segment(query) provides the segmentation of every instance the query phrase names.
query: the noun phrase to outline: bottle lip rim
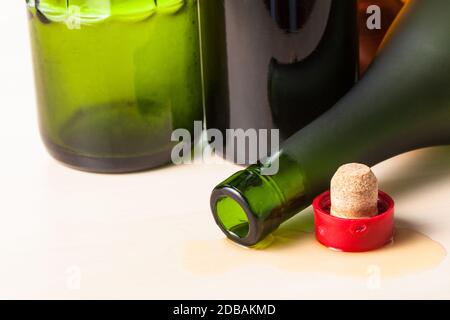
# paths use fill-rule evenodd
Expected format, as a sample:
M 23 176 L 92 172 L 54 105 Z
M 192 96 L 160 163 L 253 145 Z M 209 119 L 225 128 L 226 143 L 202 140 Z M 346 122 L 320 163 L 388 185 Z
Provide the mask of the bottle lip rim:
M 211 210 L 216 223 L 225 235 L 231 240 L 235 242 L 248 247 L 257 244 L 261 239 L 263 228 L 261 228 L 261 223 L 257 217 L 252 212 L 246 199 L 239 191 L 232 187 L 228 186 L 221 186 L 214 189 L 211 195 L 210 202 Z M 234 234 L 225 228 L 218 215 L 216 207 L 218 202 L 222 199 L 227 197 L 230 198 L 238 203 L 241 207 L 246 215 L 248 220 L 249 228 L 247 235 L 244 237 L 240 237 Z

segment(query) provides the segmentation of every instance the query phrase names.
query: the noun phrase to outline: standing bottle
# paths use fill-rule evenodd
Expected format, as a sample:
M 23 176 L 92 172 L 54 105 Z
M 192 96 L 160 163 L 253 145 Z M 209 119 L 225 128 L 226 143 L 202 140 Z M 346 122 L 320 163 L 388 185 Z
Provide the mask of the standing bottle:
M 423 147 L 450 143 L 450 43 L 447 38 L 450 27 L 450 1 L 440 0 L 410 0 L 385 43 L 381 53 L 358 84 L 328 112 L 286 141 L 279 152 L 264 162 L 237 173 L 217 186 L 212 193 L 211 206 L 217 223 L 230 239 L 244 245 L 254 245 L 288 219 L 310 204 L 313 198 L 326 189 L 332 175 L 341 164 L 352 162 L 359 162 L 373 165 L 398 154 Z M 262 169 L 279 161 L 279 172 L 271 176 L 262 175 Z
M 358 66 L 358 53 L 356 0 L 219 0 L 215 1 L 201 0 L 200 4 L 205 86 L 205 107 L 207 127 L 221 130 L 225 137 L 226 129 L 278 129 L 282 140 L 287 138 L 327 110 L 355 84 Z
M 111 0 L 77 1 L 27 0 L 28 7 L 37 93 L 41 135 L 49 151 L 55 158 L 72 167 L 88 171 L 113 173 L 136 171 L 163 165 L 171 161 L 171 151 L 175 143 L 170 140 L 174 129 L 181 128 L 193 130 L 193 122 L 203 120 L 201 71 L 198 26 L 198 0 L 131 0 L 125 1 Z

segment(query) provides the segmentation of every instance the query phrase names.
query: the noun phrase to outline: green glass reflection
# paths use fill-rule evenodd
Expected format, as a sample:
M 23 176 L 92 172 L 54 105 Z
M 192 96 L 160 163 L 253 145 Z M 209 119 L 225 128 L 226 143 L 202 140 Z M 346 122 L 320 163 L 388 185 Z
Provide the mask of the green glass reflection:
M 237 202 L 231 198 L 227 197 L 223 197 L 217 202 L 216 207 L 217 215 L 222 225 L 227 231 L 236 236 L 240 238 L 245 238 L 249 231 L 249 221 L 247 216 L 245 212 L 241 206 Z

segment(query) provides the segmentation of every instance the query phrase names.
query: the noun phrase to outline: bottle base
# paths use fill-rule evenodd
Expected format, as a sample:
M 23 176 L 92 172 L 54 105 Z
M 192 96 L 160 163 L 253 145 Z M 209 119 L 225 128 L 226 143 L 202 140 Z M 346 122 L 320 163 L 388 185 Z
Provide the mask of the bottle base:
M 110 173 L 114 174 L 138 172 L 170 164 L 171 162 L 171 154 L 170 150 L 165 150 L 161 152 L 145 156 L 129 157 L 93 157 L 76 154 L 50 141 L 44 137 L 43 140 L 50 155 L 58 161 L 67 166 L 74 169 L 94 173 Z

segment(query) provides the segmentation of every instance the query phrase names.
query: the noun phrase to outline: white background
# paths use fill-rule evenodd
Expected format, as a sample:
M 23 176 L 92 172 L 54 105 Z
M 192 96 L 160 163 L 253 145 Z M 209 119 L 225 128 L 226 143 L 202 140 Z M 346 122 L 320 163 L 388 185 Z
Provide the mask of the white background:
M 209 194 L 213 186 L 239 168 L 231 164 L 171 167 L 144 173 L 118 176 L 89 174 L 66 168 L 50 158 L 43 146 L 38 134 L 30 49 L 24 0 L 2 1 L 2 13 L 0 17 L 0 149 L 0 298 L 248 298 L 450 298 L 450 265 L 448 257 L 431 270 L 387 280 L 376 291 L 366 287 L 367 280 L 319 273 L 289 272 L 274 268 L 270 259 L 257 259 L 258 263 L 240 266 L 211 275 L 194 273 L 189 269 L 190 261 L 212 252 L 198 252 L 186 257 L 185 246 L 194 241 L 221 241 L 223 236 L 214 223 L 209 212 Z M 413 153 L 390 160 L 374 168 L 383 187 L 396 198 L 398 216 L 412 221 L 416 229 L 450 250 L 450 191 L 450 148 L 438 148 Z M 251 257 L 257 254 L 250 250 L 246 253 Z

